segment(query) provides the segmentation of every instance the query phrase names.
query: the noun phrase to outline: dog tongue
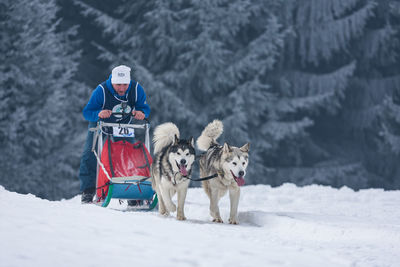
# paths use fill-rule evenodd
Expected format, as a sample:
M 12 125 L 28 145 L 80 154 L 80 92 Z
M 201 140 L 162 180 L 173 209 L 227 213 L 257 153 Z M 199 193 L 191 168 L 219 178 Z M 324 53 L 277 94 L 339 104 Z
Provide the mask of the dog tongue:
M 236 181 L 239 186 L 243 186 L 245 183 L 245 181 L 243 177 L 240 177 L 236 178 Z
M 180 164 L 179 170 L 180 168 L 180 172 L 183 176 L 187 176 L 187 170 L 185 165 L 183 163 L 181 166 Z

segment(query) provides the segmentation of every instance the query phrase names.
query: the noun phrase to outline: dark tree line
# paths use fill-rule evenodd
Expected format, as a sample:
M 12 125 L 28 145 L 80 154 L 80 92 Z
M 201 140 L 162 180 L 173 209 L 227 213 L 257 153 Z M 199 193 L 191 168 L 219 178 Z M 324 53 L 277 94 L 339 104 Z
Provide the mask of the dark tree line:
M 301 185 L 316 183 L 338 187 L 346 185 L 356 189 L 372 187 L 398 189 L 400 185 L 400 170 L 398 164 L 400 149 L 400 43 L 400 3 L 393 0 L 220 0 L 216 1 L 184 0 L 95 1 L 91 0 L 58 1 L 52 0 L 6 1 L 0 4 L 1 46 L 0 106 L 5 110 L 0 117 L 1 146 L 4 152 L 0 154 L 1 184 L 7 188 L 21 192 L 31 192 L 50 199 L 69 197 L 77 193 L 77 171 L 86 128 L 81 112 L 92 90 L 108 76 L 113 65 L 124 64 L 134 67 L 133 75 L 145 88 L 152 111 L 152 126 L 171 120 L 180 127 L 183 136 L 198 136 L 205 125 L 216 117 L 224 121 L 225 132 L 221 139 L 236 145 L 251 141 L 251 161 L 247 182 L 278 185 L 289 181 Z
M 76 33 L 77 27 L 70 27 L 64 31 L 58 31 L 61 21 L 57 16 L 58 6 L 55 1 L 28 0 L 14 1 L 5 0 L 0 3 L 0 23 L 1 27 L 0 50 L 1 63 L 0 90 L 0 106 L 2 111 L 0 117 L 0 139 L 1 151 L 0 156 L 1 184 L 7 188 L 26 193 L 30 192 L 42 197 L 53 198 L 58 198 L 64 195 L 71 196 L 70 190 L 76 187 L 75 182 L 70 178 L 76 175 L 76 162 L 79 158 L 77 152 L 81 145 L 77 142 L 83 128 L 76 128 L 81 118 L 79 112 L 84 102 L 83 95 L 84 86 L 74 79 L 79 63 L 80 54 L 79 47 L 73 37 Z

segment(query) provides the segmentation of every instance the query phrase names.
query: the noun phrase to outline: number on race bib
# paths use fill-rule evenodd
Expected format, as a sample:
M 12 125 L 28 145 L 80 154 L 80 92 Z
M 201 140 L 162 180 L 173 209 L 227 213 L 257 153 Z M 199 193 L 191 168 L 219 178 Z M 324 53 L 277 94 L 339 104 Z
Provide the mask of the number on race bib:
M 134 129 L 132 128 L 126 127 L 117 126 L 113 127 L 113 136 L 116 137 L 134 137 Z

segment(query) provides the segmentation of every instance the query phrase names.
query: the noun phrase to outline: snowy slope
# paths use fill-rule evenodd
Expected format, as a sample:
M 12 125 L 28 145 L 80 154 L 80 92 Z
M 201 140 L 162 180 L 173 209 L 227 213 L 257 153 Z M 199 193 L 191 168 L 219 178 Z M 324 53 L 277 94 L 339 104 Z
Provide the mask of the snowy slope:
M 315 185 L 299 188 L 289 183 L 277 188 L 261 185 L 243 187 L 239 208 L 240 226 L 211 223 L 208 213 L 208 200 L 201 188 L 189 189 L 185 211 L 188 220 L 184 222 L 178 221 L 173 217 L 161 217 L 155 212 L 124 212 L 125 206 L 114 202 L 107 208 L 90 205 L 81 205 L 79 195 L 73 199 L 53 202 L 26 195 L 9 192 L 0 186 L 0 266 L 38 266 L 42 267 L 111 266 L 304 266 L 400 266 L 400 191 L 386 191 L 374 189 L 355 192 L 347 188 L 337 189 Z M 222 217 L 227 221 L 229 204 L 227 196 L 221 202 Z

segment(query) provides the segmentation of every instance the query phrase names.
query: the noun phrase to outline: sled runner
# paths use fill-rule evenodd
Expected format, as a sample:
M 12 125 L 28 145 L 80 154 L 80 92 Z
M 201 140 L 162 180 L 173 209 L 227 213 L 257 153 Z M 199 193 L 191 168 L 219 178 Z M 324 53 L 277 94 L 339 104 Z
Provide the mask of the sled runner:
M 92 149 L 96 157 L 97 161 L 96 190 L 96 198 L 95 203 L 106 208 L 112 199 L 135 201 L 140 204 L 134 207 L 136 209 L 144 209 L 151 210 L 156 206 L 158 201 L 156 193 L 152 189 L 150 180 L 150 166 L 152 163 L 152 159 L 148 149 L 150 149 L 149 130 L 149 123 L 147 120 L 137 124 L 107 123 L 103 121 L 99 121 L 96 128 L 92 129 L 94 134 Z M 131 142 L 135 139 L 135 129 L 144 131 L 144 143 L 140 141 Z M 113 113 L 114 116 L 119 115 L 125 116 L 128 114 L 122 113 Z

